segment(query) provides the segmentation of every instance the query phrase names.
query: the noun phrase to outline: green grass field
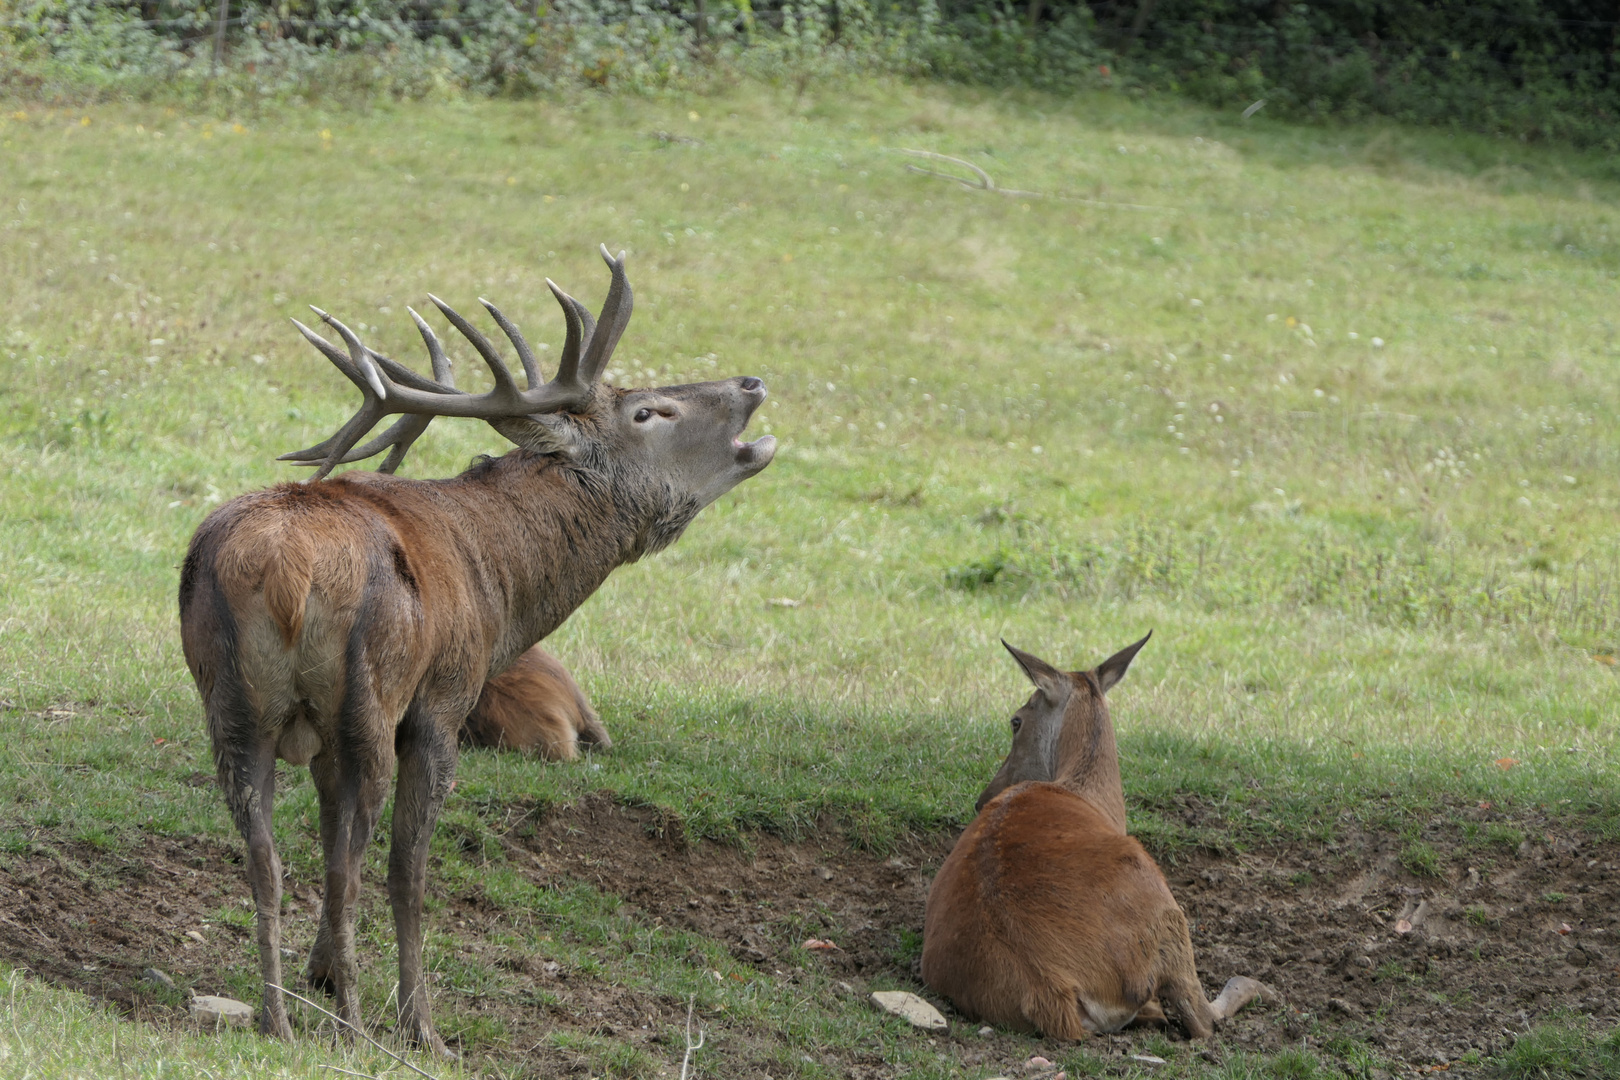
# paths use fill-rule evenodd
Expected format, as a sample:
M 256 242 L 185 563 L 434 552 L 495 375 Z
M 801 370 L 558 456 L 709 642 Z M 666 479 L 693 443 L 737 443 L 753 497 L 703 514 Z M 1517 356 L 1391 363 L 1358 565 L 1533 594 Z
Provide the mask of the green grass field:
M 554 351 L 562 326 L 544 276 L 596 305 L 606 285 L 595 244 L 627 249 L 638 308 L 611 377 L 632 386 L 757 373 L 773 394 L 753 427 L 782 439 L 774 466 L 709 509 L 672 550 L 617 574 L 551 641 L 601 707 L 616 750 L 573 767 L 469 753 L 445 822 L 485 830 L 513 803 L 565 801 L 597 788 L 676 812 L 695 836 L 806 835 L 821 822 L 876 850 L 965 823 L 1025 690 L 997 637 L 1069 666 L 1089 666 L 1151 627 L 1156 634 L 1114 699 L 1133 825 L 1161 854 L 1331 835 L 1343 820 L 1396 833 L 1440 808 L 1475 799 L 1561 818 L 1598 839 L 1620 835 L 1614 715 L 1620 632 L 1618 273 L 1620 176 L 1599 156 L 1391 128 L 1305 129 L 1099 95 L 1066 100 L 859 82 L 797 96 L 754 84 L 691 100 L 611 98 L 209 116 L 154 107 L 7 110 L 0 129 L 0 718 L 1 848 L 15 854 L 62 842 L 122 851 L 150 835 L 228 837 L 218 792 L 178 781 L 211 770 L 198 704 L 177 643 L 175 572 L 191 530 L 222 499 L 300 474 L 274 456 L 321 440 L 353 411 L 353 391 L 285 322 L 319 304 L 384 351 L 427 367 L 405 309 L 432 292 L 468 311 L 485 295 Z M 505 444 L 482 424 L 441 419 L 411 453 L 405 474 L 442 476 Z M 903 147 L 969 158 L 1025 197 L 983 192 L 907 171 Z M 288 864 L 313 870 L 314 791 L 300 773 L 278 807 Z M 1186 791 L 1229 807 L 1222 829 L 1191 830 L 1158 812 Z M 482 366 L 463 348 L 459 379 L 476 387 Z

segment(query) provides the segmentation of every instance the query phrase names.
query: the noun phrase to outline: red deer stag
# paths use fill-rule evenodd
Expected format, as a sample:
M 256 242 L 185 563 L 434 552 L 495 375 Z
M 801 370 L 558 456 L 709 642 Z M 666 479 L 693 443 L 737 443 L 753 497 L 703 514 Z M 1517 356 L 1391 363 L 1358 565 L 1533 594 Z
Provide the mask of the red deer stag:
M 671 544 L 703 508 L 768 465 L 776 447 L 771 435 L 746 444 L 738 438 L 767 392 L 752 376 L 654 389 L 615 389 L 598 381 L 631 315 L 632 297 L 622 262 L 603 250 L 612 280 L 599 320 L 549 281 L 564 313 L 568 333 L 553 380 L 543 382 L 534 353 L 516 327 L 491 304 L 483 304 L 513 346 L 528 378 L 521 391 L 490 341 L 436 297 L 432 302 L 487 362 L 495 388 L 479 395 L 456 390 L 443 348 L 424 320 L 412 312 L 432 362 L 432 380 L 365 347 L 342 322 L 318 312 L 347 345 L 342 351 L 300 323 L 300 332 L 363 393 L 359 411 L 331 439 L 285 458 L 317 465 L 312 483 L 286 484 L 234 499 L 206 518 L 192 540 L 178 587 L 183 649 L 204 705 L 220 786 L 245 842 L 265 990 L 260 1030 L 291 1036 L 281 986 L 280 865 L 274 848 L 271 816 L 277 758 L 310 766 L 317 790 L 325 868 L 322 912 L 305 977 L 334 994 L 337 1014 L 351 1025 L 361 1024 L 353 919 L 364 855 L 397 768 L 387 884 L 399 951 L 398 1030 L 421 1045 L 447 1054 L 433 1027 L 422 967 L 422 912 L 429 841 L 456 764 L 458 732 L 486 682 L 563 622 L 615 568 Z M 518 447 L 448 480 L 408 480 L 390 475 L 434 416 L 480 417 Z M 379 473 L 353 472 L 323 481 L 336 465 L 371 456 L 391 447 Z M 353 447 L 381 418 L 396 413 L 398 421 L 359 449 Z
M 1064 1040 L 1117 1031 L 1133 1021 L 1162 1019 L 1161 1000 L 1175 1009 L 1192 1038 L 1201 1038 L 1255 997 L 1274 993 L 1259 982 L 1242 976 L 1229 981 L 1214 1004 L 1206 1001 L 1198 978 L 1186 920 L 1156 864 L 1136 840 L 1128 836 L 1115 738 L 1104 694 L 1123 677 L 1147 636 L 1090 671 L 1063 673 L 1033 656 L 1007 646 L 1037 690 L 1012 718 L 1012 750 L 977 802 L 978 815 L 963 833 L 932 884 L 926 907 L 922 979 L 968 1017 Z
M 524 652 L 503 673 L 487 682 L 461 730 L 460 741 L 464 745 L 535 752 L 549 761 L 572 761 L 578 757 L 578 743 L 585 743 L 606 751 L 613 743 L 592 705 L 565 666 L 537 645 Z

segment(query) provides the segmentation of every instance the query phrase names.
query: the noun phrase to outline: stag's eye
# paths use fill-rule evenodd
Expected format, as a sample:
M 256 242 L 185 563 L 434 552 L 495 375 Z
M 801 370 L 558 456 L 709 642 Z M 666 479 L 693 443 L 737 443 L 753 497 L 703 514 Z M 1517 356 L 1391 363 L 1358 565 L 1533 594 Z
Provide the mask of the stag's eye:
M 1020 717 L 1015 715 L 1011 720 L 1011 724 L 1012 732 L 1016 735 L 1020 729 L 1022 721 Z
M 645 407 L 640 409 L 635 413 L 633 418 L 635 423 L 644 423 L 651 418 L 653 414 L 653 410 Z

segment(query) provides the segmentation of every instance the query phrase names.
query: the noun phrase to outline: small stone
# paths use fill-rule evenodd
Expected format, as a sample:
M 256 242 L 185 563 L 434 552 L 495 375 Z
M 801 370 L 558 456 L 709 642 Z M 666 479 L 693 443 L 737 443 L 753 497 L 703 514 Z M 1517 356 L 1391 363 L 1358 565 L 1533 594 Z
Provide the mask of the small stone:
M 206 995 L 192 998 L 190 1010 L 192 1018 L 202 1026 L 216 1028 L 225 1026 L 248 1027 L 252 1025 L 255 1009 L 245 1003 L 224 997 Z
M 1167 1064 L 1167 1060 L 1153 1055 L 1143 1054 L 1133 1054 L 1129 1056 L 1129 1060 L 1156 1067 Z
M 188 930 L 185 935 L 199 944 L 207 944 L 207 940 L 198 930 Z
M 1586 952 L 1579 948 L 1570 951 L 1565 958 L 1567 963 L 1571 966 L 1579 968 L 1587 966 L 1590 962 L 1590 959 Z
M 1051 1067 L 1052 1062 L 1043 1056 L 1035 1055 L 1030 1058 L 1025 1064 L 1026 1069 L 1039 1069 Z
M 824 881 L 831 881 L 834 876 L 833 871 L 826 867 L 818 867 L 813 870 L 814 875 Z
M 879 1009 L 903 1019 L 915 1027 L 931 1031 L 946 1031 L 949 1026 L 942 1014 L 930 1004 L 916 995 L 901 991 L 880 991 L 870 994 L 870 1000 Z
M 977 1033 L 980 1037 L 990 1037 L 994 1035 L 994 1029 L 989 1026 L 982 1026 Z
M 1369 969 L 1373 967 L 1373 962 L 1370 956 L 1363 955 L 1355 959 L 1356 965 L 1364 969 Z
M 153 967 L 148 967 L 141 972 L 142 981 L 171 990 L 176 990 L 176 985 L 172 977 L 160 969 Z
M 1342 998 L 1329 998 L 1328 1005 L 1330 1011 L 1353 1017 L 1360 1015 L 1360 1009 L 1352 1003 Z

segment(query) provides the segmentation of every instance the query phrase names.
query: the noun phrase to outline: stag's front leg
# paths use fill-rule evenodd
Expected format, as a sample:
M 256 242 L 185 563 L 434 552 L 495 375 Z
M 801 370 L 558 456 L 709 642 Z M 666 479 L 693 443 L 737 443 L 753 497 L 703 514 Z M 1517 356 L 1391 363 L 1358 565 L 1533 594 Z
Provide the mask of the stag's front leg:
M 457 733 L 465 708 L 435 718 L 427 709 L 412 706 L 396 735 L 399 763 L 393 818 L 388 880 L 389 896 L 395 919 L 399 961 L 399 1029 L 405 1037 L 446 1058 L 454 1057 L 434 1030 L 422 963 L 422 914 L 426 881 L 426 865 L 434 826 L 452 782 L 457 758 Z
M 325 876 L 319 931 L 306 974 L 310 981 L 334 994 L 337 1015 L 358 1030 L 361 1023 L 358 968 L 354 942 L 353 919 L 366 849 L 377 825 L 393 765 L 393 755 L 387 740 L 347 740 L 351 744 L 321 753 L 310 762 L 317 789 L 321 813 L 321 834 L 325 858 Z

